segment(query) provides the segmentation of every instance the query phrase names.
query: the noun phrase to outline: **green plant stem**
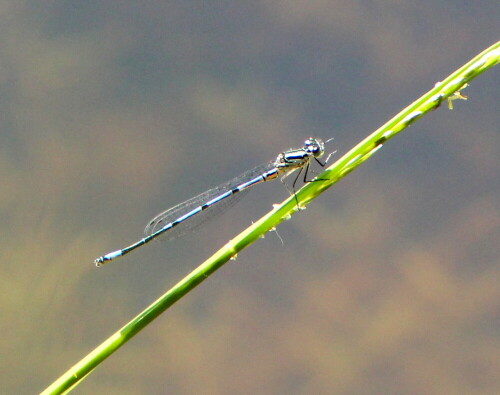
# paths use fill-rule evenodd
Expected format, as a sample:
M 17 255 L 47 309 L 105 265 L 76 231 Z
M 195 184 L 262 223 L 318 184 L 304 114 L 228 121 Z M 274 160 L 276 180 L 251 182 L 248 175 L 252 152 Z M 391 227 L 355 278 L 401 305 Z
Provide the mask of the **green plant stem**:
M 475 57 L 419 98 L 358 144 L 318 176 L 316 181 L 307 184 L 297 192 L 296 197 L 290 197 L 229 242 L 138 315 L 66 372 L 45 390 L 41 394 L 59 394 L 68 392 L 86 377 L 103 361 L 178 300 L 197 286 L 244 248 L 274 228 L 297 211 L 297 200 L 300 207 L 305 207 L 311 200 L 330 187 L 370 157 L 387 141 L 425 114 L 439 107 L 442 102 L 457 94 L 471 80 L 489 68 L 500 62 L 500 43 L 499 41 Z

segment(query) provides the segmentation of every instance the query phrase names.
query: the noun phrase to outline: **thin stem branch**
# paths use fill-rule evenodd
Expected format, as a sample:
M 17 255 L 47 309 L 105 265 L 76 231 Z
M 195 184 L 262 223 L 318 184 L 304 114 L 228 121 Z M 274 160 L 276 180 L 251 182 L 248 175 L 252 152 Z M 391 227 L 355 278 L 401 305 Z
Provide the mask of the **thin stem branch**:
M 318 176 L 316 182 L 310 182 L 298 191 L 296 196 L 292 196 L 286 200 L 230 241 L 153 303 L 66 372 L 46 389 L 42 394 L 56 394 L 67 393 L 78 384 L 103 361 L 178 300 L 192 290 L 228 261 L 235 258 L 241 250 L 261 237 L 297 211 L 297 202 L 301 208 L 360 165 L 383 146 L 383 144 L 410 125 L 425 114 L 439 107 L 442 102 L 449 99 L 460 98 L 460 90 L 467 86 L 468 82 L 486 70 L 500 62 L 500 43 L 499 41 L 475 57 L 419 98 L 358 144 Z

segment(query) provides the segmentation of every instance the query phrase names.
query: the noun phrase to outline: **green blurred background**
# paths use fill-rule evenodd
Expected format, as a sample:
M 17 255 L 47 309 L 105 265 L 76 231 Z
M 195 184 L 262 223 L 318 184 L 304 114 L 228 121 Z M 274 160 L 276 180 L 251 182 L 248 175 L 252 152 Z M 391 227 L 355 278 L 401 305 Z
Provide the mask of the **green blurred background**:
M 234 235 L 288 195 L 279 182 L 257 186 L 239 206 L 204 230 L 172 243 L 155 243 L 99 270 L 92 265 L 93 258 L 138 240 L 147 221 L 162 210 L 274 157 L 279 152 L 301 144 L 306 137 L 336 138 L 327 148 L 343 153 L 434 84 L 498 39 L 498 1 L 255 1 L 20 1 L 0 1 L 0 161 L 1 269 L 0 370 L 3 394 L 39 392 Z M 278 229 L 285 245 L 272 233 L 246 250 L 106 361 L 74 391 L 83 394 L 319 394 L 499 394 L 499 265 L 500 218 L 498 70 L 480 75 L 464 93 L 470 100 L 455 102 L 454 112 L 443 107 L 423 118 L 387 145 L 373 158 Z

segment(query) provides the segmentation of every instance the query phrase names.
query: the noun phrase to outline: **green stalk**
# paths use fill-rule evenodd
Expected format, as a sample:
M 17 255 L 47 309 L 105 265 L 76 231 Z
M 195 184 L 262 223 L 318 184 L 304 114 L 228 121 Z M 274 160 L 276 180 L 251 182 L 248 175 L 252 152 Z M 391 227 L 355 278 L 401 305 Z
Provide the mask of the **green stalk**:
M 71 368 L 46 389 L 41 394 L 58 394 L 67 393 L 78 384 L 103 361 L 178 300 L 197 286 L 228 261 L 235 258 L 238 252 L 261 237 L 297 211 L 297 200 L 301 208 L 353 170 L 375 153 L 383 144 L 425 114 L 439 107 L 443 101 L 448 100 L 448 105 L 451 109 L 451 100 L 467 98 L 460 94 L 460 90 L 466 87 L 468 82 L 486 70 L 500 62 L 500 43 L 499 41 L 475 57 L 419 98 L 358 144 L 318 176 L 316 181 L 307 184 L 297 192 L 296 197 L 291 196 L 229 242 L 138 315 Z

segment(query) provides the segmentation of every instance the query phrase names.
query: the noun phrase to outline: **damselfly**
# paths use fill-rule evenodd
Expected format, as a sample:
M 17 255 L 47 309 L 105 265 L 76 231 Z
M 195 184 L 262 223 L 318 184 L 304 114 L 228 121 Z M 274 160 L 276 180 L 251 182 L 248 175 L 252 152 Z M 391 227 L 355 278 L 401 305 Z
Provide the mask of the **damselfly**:
M 299 170 L 294 182 L 293 187 L 304 169 L 304 182 L 308 182 L 307 175 L 311 159 L 313 159 L 323 167 L 329 158 L 324 163 L 319 160 L 325 153 L 324 142 L 320 139 L 311 137 L 305 141 L 303 148 L 293 149 L 280 153 L 275 160 L 248 171 L 228 182 L 192 198 L 159 214 L 149 222 L 145 229 L 146 237 L 127 247 L 107 254 L 97 258 L 94 262 L 97 266 L 101 266 L 110 261 L 126 254 L 162 235 L 169 240 L 176 238 L 201 225 L 221 211 L 226 209 L 236 202 L 249 188 L 259 183 L 275 179 L 281 175 L 283 179 L 294 171 Z

